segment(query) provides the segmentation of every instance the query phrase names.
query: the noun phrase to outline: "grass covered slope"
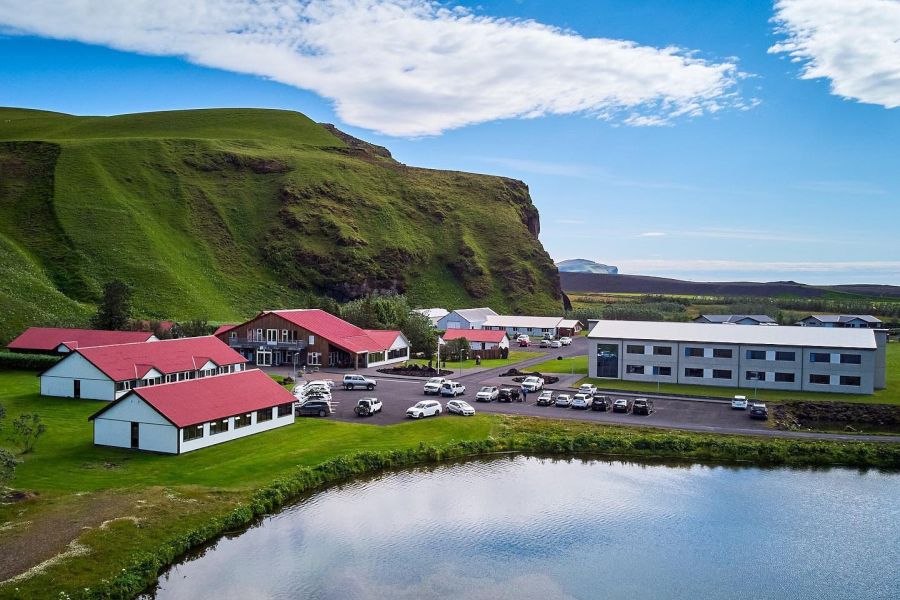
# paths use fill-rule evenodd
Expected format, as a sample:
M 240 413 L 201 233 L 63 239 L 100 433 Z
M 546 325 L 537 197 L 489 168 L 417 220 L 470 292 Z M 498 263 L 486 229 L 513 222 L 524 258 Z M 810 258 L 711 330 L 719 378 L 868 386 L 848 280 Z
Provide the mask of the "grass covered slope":
M 249 316 L 261 308 L 301 304 L 308 293 L 346 300 L 374 291 L 404 291 L 416 304 L 445 306 L 490 305 L 499 310 L 545 310 L 562 304 L 555 267 L 538 240 L 539 219 L 524 183 L 499 177 L 412 168 L 392 160 L 386 152 L 287 111 L 236 109 L 182 111 L 101 117 L 83 117 L 20 109 L 0 109 L 0 271 L 17 274 L 0 285 L 4 314 L 0 342 L 7 340 L 27 324 L 81 322 L 106 281 L 119 277 L 136 288 L 136 310 L 149 317 L 231 320 Z M 37 301 L 43 309 L 31 318 L 20 309 Z

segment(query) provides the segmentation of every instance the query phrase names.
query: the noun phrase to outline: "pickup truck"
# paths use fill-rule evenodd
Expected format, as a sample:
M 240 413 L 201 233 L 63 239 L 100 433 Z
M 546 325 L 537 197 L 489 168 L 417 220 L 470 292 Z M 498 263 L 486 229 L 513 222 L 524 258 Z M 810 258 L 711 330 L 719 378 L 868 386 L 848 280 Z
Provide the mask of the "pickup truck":
M 442 386 L 448 380 L 443 377 L 433 377 L 428 380 L 424 385 L 423 390 L 424 395 L 435 395 L 439 394 Z
M 376 398 L 370 397 L 368 398 L 363 398 L 359 399 L 354 409 L 355 414 L 361 417 L 372 416 L 376 413 L 382 411 L 382 402 Z

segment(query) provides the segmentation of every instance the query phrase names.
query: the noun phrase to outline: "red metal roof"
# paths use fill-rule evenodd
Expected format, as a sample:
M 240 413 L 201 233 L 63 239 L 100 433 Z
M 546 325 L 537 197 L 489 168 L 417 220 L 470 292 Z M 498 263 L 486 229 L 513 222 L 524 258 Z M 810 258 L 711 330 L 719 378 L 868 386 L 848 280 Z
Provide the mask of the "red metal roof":
M 293 395 L 262 371 L 254 369 L 232 374 L 221 375 L 173 383 L 136 388 L 132 391 L 179 428 L 297 401 Z M 91 417 L 92 420 L 108 410 L 108 406 Z
M 441 336 L 444 341 L 449 341 L 461 338 L 465 338 L 470 342 L 499 343 L 507 336 L 506 332 L 501 330 L 465 329 L 449 329 Z
M 99 330 L 64 328 L 31 327 L 9 343 L 8 348 L 12 350 L 55 351 L 60 345 L 64 345 L 70 349 L 118 344 L 145 342 L 153 335 L 151 332 Z
M 164 374 L 195 370 L 199 369 L 210 360 L 219 366 L 243 363 L 247 360 L 213 335 L 204 337 L 184 338 L 158 341 L 150 343 L 123 344 L 76 349 L 75 350 L 114 381 L 121 381 L 140 378 L 152 368 Z
M 229 331 L 239 325 L 233 324 L 225 324 L 220 326 L 214 331 L 213 335 L 216 336 Z
M 325 311 L 318 309 L 269 310 L 262 314 L 275 314 L 307 330 L 352 353 L 358 353 L 380 351 L 389 349 L 399 335 L 398 331 L 364 330 Z

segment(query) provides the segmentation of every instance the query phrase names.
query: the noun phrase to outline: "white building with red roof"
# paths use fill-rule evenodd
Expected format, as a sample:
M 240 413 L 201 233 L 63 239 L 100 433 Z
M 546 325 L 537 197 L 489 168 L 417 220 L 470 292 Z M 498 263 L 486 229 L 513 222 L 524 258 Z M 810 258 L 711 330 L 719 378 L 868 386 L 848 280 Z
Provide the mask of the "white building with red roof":
M 374 367 L 409 360 L 409 342 L 401 331 L 393 330 L 373 330 L 361 328 L 319 309 L 265 310 L 249 321 L 218 332 L 217 337 L 259 366 L 297 365 L 354 368 Z
M 116 344 L 136 343 L 152 341 L 157 341 L 156 336 L 149 332 L 81 329 L 71 328 L 30 327 L 9 343 L 7 347 L 10 351 L 30 353 L 55 354 L 66 354 L 78 348 Z
M 467 340 L 472 350 L 488 350 L 509 348 L 509 337 L 505 331 L 497 331 L 481 329 L 448 329 L 441 337 L 442 344 L 457 339 L 463 338 Z
M 135 388 L 91 416 L 95 445 L 119 447 L 171 454 L 180 454 L 273 429 L 294 423 L 294 396 L 261 371 L 253 369 L 240 372 L 166 384 Z
M 242 371 L 247 360 L 216 337 L 204 336 L 159 341 L 76 348 L 56 364 L 41 374 L 41 395 L 80 398 L 112 401 L 133 389 Z

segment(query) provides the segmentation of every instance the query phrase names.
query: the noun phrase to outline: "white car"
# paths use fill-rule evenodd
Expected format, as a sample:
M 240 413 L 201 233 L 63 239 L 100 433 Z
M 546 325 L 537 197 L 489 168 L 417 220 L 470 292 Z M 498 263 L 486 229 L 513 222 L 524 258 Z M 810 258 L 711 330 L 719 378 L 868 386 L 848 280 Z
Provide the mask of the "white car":
M 732 400 L 731 405 L 732 409 L 746 410 L 749 404 L 746 396 L 740 395 L 735 395 Z
M 440 395 L 454 397 L 465 394 L 465 386 L 461 383 L 450 381 L 445 381 L 440 388 Z
M 439 401 L 428 400 L 426 401 L 422 401 L 411 407 L 406 412 L 407 416 L 416 419 L 438 415 L 442 412 L 442 407 Z
M 458 414 L 465 416 L 475 416 L 475 409 L 465 401 L 455 399 L 447 402 L 446 406 L 448 413 Z
M 329 387 L 315 383 L 309 383 L 304 385 L 296 386 L 293 394 L 301 405 L 310 400 L 322 400 L 332 402 L 332 397 Z
M 441 386 L 448 380 L 443 377 L 433 377 L 428 380 L 424 385 L 424 395 L 436 395 L 440 393 Z
M 309 384 L 327 387 L 329 390 L 335 388 L 335 382 L 332 380 L 328 380 L 325 379 L 321 380 L 313 380 L 308 382 Z
M 595 386 L 591 384 L 583 384 L 578 388 L 578 393 L 590 395 L 592 396 L 597 390 Z
M 562 393 L 557 395 L 555 402 L 555 405 L 559 407 L 570 407 L 572 404 L 572 397 L 568 394 Z
M 536 402 L 537 406 L 548 406 L 553 404 L 553 395 L 552 391 L 547 390 L 541 392 Z
M 539 391 L 543 389 L 544 382 L 543 378 L 535 376 L 527 376 L 522 383 L 522 387 L 529 392 L 535 392 Z
M 373 416 L 377 413 L 382 411 L 383 407 L 382 402 L 376 398 L 371 397 L 369 398 L 362 398 L 358 400 L 357 405 L 354 409 L 355 414 L 361 417 Z
M 571 345 L 572 341 L 571 337 L 565 336 L 559 338 L 559 342 L 564 346 L 566 346 Z
M 561 341 L 559 340 L 553 340 L 549 342 L 549 347 L 552 348 L 557 349 L 562 347 L 563 345 Z
M 576 409 L 588 409 L 592 401 L 592 396 L 587 394 L 581 393 L 577 393 L 572 400 L 571 404 L 571 408 Z
M 475 399 L 476 401 L 487 402 L 491 402 L 497 400 L 499 396 L 499 391 L 497 387 L 491 386 L 483 386 L 476 394 Z

